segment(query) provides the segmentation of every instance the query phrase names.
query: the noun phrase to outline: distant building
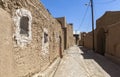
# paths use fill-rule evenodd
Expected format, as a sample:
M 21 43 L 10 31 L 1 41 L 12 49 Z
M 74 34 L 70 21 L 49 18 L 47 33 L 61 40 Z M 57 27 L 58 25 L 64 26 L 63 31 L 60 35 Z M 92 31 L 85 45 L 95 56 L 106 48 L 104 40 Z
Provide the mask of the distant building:
M 74 45 L 74 41 L 73 32 L 73 24 L 69 23 L 71 24 L 67 24 L 65 17 L 58 17 L 60 18 L 56 18 L 60 23 L 62 27 L 64 40 L 63 39 L 64 43 L 63 47 L 64 45 L 64 49 L 66 49 Z
M 73 34 L 75 43 L 75 45 L 79 45 L 79 34 Z

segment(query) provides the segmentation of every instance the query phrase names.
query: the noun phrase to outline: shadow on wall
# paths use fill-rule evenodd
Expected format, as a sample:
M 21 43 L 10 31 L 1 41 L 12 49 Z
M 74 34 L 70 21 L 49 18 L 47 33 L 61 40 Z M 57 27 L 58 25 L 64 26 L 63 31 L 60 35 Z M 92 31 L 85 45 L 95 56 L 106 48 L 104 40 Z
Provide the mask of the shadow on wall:
M 91 59 L 95 61 L 97 62 L 95 63 L 98 63 L 103 69 L 105 71 L 111 76 L 109 77 L 120 77 L 120 67 L 116 64 L 111 61 L 105 57 L 93 52 L 94 51 L 91 51 L 85 48 L 81 47 L 79 48 L 83 51 L 82 55 L 84 59 Z
M 106 46 L 105 48 L 106 42 L 105 30 L 102 28 L 98 31 L 97 36 L 97 52 L 103 55 L 105 54 L 105 50 Z

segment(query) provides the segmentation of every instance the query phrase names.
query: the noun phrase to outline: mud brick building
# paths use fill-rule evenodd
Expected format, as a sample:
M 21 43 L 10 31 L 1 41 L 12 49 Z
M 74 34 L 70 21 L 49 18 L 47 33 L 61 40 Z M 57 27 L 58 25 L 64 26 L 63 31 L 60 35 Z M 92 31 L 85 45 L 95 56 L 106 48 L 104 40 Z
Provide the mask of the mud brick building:
M 67 23 L 65 17 L 58 17 L 60 18 L 56 18 L 62 26 L 63 34 L 64 41 L 63 39 L 64 43 L 63 47 L 64 45 L 64 49 L 66 49 L 74 45 L 75 45 L 73 34 L 73 24 L 72 23 L 68 24 Z
M 83 46 L 89 49 L 92 49 L 93 44 L 92 46 L 93 41 L 92 43 L 93 39 L 92 40 L 93 36 L 92 38 L 92 32 L 87 32 L 89 33 L 83 32 L 81 34 L 80 32 L 81 38 L 79 44 L 81 46 Z
M 79 34 L 73 34 L 74 38 L 75 45 L 79 45 L 80 38 L 78 37 L 80 37 Z
M 120 11 L 109 11 L 105 13 L 102 17 L 97 20 L 96 25 L 97 23 L 96 34 L 96 41 L 95 39 L 96 45 L 96 51 L 111 58 L 112 59 L 117 62 L 120 63 L 120 42 L 119 38 L 120 40 L 120 34 L 119 36 L 120 30 Z
M 62 59 L 62 54 L 65 48 L 64 43 L 65 43 L 64 39 L 65 39 L 64 35 L 63 26 L 59 21 L 52 17 L 46 8 L 37 0 L 24 0 L 26 1 L 20 0 L 0 0 L 0 43 L 0 77 L 31 77 L 36 73 L 43 71 L 48 68 L 51 64 L 56 58 L 61 57 Z M 63 22 L 65 26 L 67 24 Z
M 110 58 L 114 61 L 120 64 L 120 39 L 119 41 L 120 37 L 120 11 L 107 11 L 103 16 L 96 21 L 95 37 L 95 51 Z M 84 46 L 88 48 L 92 49 L 92 35 L 90 31 L 89 33 L 87 33 L 83 39 L 82 38 L 81 42 L 84 41 Z

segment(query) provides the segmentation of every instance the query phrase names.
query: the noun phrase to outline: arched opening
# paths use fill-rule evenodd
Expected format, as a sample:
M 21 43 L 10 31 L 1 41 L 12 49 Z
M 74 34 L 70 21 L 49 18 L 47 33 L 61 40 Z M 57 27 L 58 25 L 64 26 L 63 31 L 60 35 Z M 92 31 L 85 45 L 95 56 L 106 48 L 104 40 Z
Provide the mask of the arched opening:
M 104 29 L 103 28 L 99 30 L 97 34 L 97 52 L 101 54 L 102 55 L 106 54 L 105 53 L 105 50 L 106 46 L 105 48 L 106 44 L 106 39 L 105 41 L 106 38 Z
M 28 36 L 29 36 L 29 32 L 28 34 L 29 30 L 29 18 L 27 16 L 23 16 L 22 18 L 21 16 L 20 23 L 20 34 L 22 34 Z

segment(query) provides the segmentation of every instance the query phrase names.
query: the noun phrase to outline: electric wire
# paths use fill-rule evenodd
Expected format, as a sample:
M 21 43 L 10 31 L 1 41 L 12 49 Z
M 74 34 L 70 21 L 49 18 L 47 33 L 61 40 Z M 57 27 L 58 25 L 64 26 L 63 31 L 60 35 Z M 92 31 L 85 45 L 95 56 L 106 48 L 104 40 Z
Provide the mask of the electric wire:
M 77 30 L 78 31 L 83 24 L 88 12 L 90 3 L 89 1 L 89 4 L 88 4 L 83 17 L 81 22 Z
M 81 22 L 79 26 L 76 31 L 80 30 L 80 29 L 84 22 L 88 12 L 89 8 L 89 5 L 92 3 L 88 2 L 90 3 L 88 4 L 83 17 Z M 112 3 L 118 0 L 109 0 L 111 1 L 99 2 L 93 3 L 96 4 L 105 4 Z

